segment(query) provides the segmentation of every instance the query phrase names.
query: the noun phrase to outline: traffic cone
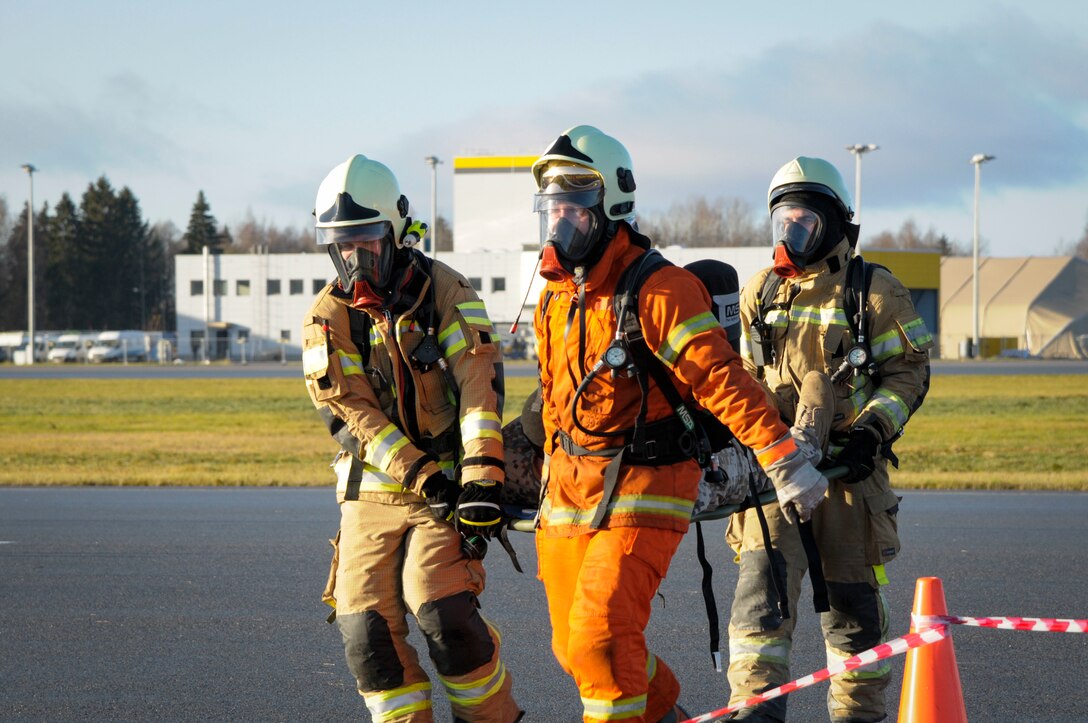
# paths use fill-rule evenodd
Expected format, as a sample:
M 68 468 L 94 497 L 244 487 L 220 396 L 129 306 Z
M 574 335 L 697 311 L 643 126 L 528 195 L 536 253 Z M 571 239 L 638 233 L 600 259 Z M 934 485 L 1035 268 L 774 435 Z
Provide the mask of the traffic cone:
M 950 636 L 940 641 L 912 649 L 907 652 L 898 719 L 898 723 L 968 723 L 952 640 Z M 934 577 L 924 577 L 917 580 L 913 610 L 913 615 L 948 615 L 941 579 Z M 911 622 L 910 633 L 917 632 L 916 626 Z

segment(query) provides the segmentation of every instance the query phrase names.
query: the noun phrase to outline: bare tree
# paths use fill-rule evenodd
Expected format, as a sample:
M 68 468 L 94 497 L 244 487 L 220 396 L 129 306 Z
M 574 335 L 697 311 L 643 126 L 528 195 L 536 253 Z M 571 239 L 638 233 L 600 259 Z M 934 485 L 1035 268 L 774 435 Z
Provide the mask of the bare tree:
M 931 227 L 925 233 L 920 232 L 915 221 L 911 218 L 905 221 L 898 232 L 884 231 L 871 237 L 861 245 L 865 248 L 876 250 L 909 250 L 938 252 L 943 256 L 961 256 L 968 255 L 972 252 L 966 245 L 950 240 L 945 234 L 940 234 Z
M 650 213 L 639 219 L 640 229 L 659 245 L 677 245 L 688 248 L 732 246 L 759 246 L 768 243 L 767 220 L 756 220 L 751 205 L 739 198 L 720 198 L 710 201 L 700 195 L 686 201 L 674 203 L 665 213 Z

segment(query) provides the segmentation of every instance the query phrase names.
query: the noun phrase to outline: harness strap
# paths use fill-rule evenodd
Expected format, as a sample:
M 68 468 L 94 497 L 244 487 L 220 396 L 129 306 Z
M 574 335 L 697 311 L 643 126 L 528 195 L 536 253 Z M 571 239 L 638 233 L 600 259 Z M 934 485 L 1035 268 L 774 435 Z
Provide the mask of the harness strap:
M 788 596 L 786 592 L 786 582 L 787 574 L 784 557 L 774 549 L 771 538 L 768 524 L 760 502 L 759 495 L 754 479 L 749 478 L 749 497 L 750 505 L 756 509 L 757 516 L 764 542 L 764 547 L 768 560 L 768 573 L 771 579 L 771 592 L 774 599 L 774 606 L 780 619 L 784 620 L 790 618 L 789 611 Z
M 712 583 L 713 569 L 706 557 L 704 538 L 700 522 L 695 522 L 697 541 L 697 557 L 703 573 L 701 587 L 708 620 L 708 630 L 710 641 L 710 652 L 715 671 L 721 672 L 720 634 L 718 613 Z
M 813 592 L 813 605 L 815 612 L 821 613 L 830 611 L 828 596 L 828 590 L 822 567 L 822 562 L 814 534 L 811 521 L 799 523 L 798 529 L 809 567 L 809 576 Z

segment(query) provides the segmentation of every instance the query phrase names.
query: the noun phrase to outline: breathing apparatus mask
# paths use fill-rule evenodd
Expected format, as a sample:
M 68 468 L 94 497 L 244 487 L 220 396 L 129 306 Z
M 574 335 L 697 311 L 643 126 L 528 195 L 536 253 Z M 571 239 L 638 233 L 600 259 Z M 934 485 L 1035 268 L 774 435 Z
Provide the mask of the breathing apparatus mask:
M 352 305 L 361 308 L 380 306 L 388 296 L 394 273 L 396 249 L 392 224 L 387 221 L 374 224 L 325 228 L 317 227 L 318 243 L 326 246 L 337 272 L 340 289 L 352 296 Z
M 784 194 L 771 206 L 771 226 L 774 245 L 774 273 L 783 278 L 792 278 L 802 275 L 805 267 L 824 259 L 844 236 L 844 221 L 831 199 L 817 192 L 802 191 Z
M 544 173 L 541 180 L 542 190 L 534 196 L 534 211 L 539 214 L 542 251 L 540 273 L 546 280 L 559 281 L 572 275 L 578 266 L 589 266 L 603 253 L 604 245 L 601 241 L 612 224 L 605 218 L 602 207 L 605 191 L 604 185 L 599 175 L 588 169 L 577 166 L 553 166 Z

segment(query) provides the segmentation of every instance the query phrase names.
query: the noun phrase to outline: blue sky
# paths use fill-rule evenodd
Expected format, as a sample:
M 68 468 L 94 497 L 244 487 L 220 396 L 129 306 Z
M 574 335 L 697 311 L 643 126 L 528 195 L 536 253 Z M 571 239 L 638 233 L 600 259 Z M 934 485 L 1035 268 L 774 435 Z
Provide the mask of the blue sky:
M 633 154 L 640 209 L 655 212 L 694 195 L 741 198 L 762 209 L 769 179 L 779 166 L 797 154 L 822 156 L 836 163 L 853 189 L 854 162 L 844 145 L 876 142 L 882 148 L 863 159 L 862 238 L 913 221 L 965 243 L 972 239 L 973 154 L 995 155 L 982 172 L 983 246 L 996 255 L 1048 254 L 1080 237 L 1088 218 L 1088 16 L 1079 3 L 1037 0 L 1029 5 L 975 0 L 900 3 L 688 1 L 646 4 L 611 0 L 537 3 L 463 2 L 203 2 L 0 0 L 0 192 L 14 211 L 26 201 L 27 181 L 20 164 L 35 163 L 35 201 L 55 203 L 65 190 L 77 198 L 98 175 L 134 191 L 149 222 L 171 220 L 183 230 L 198 190 L 203 189 L 219 221 L 236 225 L 248 215 L 280 225 L 307 226 L 317 185 L 330 168 L 357 151 L 391 165 L 421 217 L 429 210 L 430 172 L 422 158 L 440 156 L 439 212 L 451 215 L 451 159 L 459 154 L 538 154 L 567 126 L 590 123 L 622 140 Z

